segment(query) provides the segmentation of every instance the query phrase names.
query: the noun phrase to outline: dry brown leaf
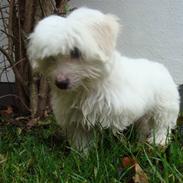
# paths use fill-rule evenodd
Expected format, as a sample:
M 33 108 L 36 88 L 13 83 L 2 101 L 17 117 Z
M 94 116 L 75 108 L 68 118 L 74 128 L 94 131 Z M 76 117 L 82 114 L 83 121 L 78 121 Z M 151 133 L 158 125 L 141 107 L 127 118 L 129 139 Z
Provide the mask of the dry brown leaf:
M 126 156 L 122 158 L 122 164 L 123 168 L 128 168 L 126 167 L 134 166 L 135 162 L 136 161 L 132 158 L 128 156 Z
M 27 126 L 29 129 L 37 125 L 39 118 L 40 117 L 36 118 L 30 119 L 28 123 L 27 122 Z
M 134 183 L 148 183 L 148 181 L 149 183 L 148 178 L 146 174 L 143 170 L 138 163 L 135 163 L 134 167 L 135 171 L 135 176 L 133 177 Z
M 0 154 L 0 164 L 3 164 L 7 159 L 3 154 Z
M 122 164 L 123 168 L 131 167 L 135 165 L 136 162 L 132 157 L 126 156 L 122 158 Z
M 132 169 L 134 173 L 133 175 L 134 175 L 130 181 L 130 182 L 137 183 L 146 183 L 150 182 L 148 180 L 148 178 L 146 174 L 137 162 L 136 159 L 128 156 L 123 157 L 121 160 L 123 169 L 124 168 L 132 167 Z
M 0 110 L 0 114 L 3 116 L 9 116 L 13 114 L 13 107 L 9 105 L 10 106 L 6 106 L 5 109 Z

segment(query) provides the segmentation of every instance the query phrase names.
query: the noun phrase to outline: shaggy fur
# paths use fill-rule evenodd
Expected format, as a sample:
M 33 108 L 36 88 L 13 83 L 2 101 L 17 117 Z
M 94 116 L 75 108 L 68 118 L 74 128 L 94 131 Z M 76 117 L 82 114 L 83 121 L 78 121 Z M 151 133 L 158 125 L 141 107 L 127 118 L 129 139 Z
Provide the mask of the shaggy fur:
M 166 145 L 167 134 L 176 126 L 176 122 L 179 110 L 179 96 L 176 85 L 173 80 L 168 71 L 162 64 L 150 61 L 146 59 L 133 59 L 121 56 L 115 48 L 119 27 L 118 18 L 113 15 L 108 14 L 104 14 L 96 10 L 85 8 L 79 8 L 73 12 L 66 18 L 54 15 L 45 18 L 39 22 L 34 31 L 30 36 L 30 40 L 28 48 L 28 53 L 32 67 L 47 77 L 50 82 L 52 93 L 52 104 L 54 113 L 58 123 L 62 128 L 70 143 L 75 148 L 82 149 L 88 145 L 92 138 L 92 131 L 94 127 L 99 125 L 103 128 L 111 128 L 114 134 L 120 134 L 127 126 L 138 122 L 138 130 L 141 138 L 146 138 L 151 144 L 154 140 L 156 144 L 162 145 Z

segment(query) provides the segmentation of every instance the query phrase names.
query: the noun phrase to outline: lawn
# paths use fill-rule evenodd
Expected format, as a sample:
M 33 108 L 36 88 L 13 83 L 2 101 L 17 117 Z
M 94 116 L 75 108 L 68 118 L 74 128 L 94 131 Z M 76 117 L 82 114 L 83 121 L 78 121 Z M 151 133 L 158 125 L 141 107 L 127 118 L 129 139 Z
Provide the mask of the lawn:
M 53 116 L 44 121 L 41 121 L 36 125 L 31 128 L 27 128 L 25 124 L 16 124 L 0 122 L 0 133 L 1 137 L 0 142 L 0 183 L 82 183 L 116 183 L 123 182 L 128 183 L 133 182 L 132 178 L 135 173 L 132 167 L 123 167 L 123 158 L 128 157 L 133 158 L 140 166 L 146 174 L 149 182 L 153 182 L 157 183 L 162 182 L 170 183 L 177 182 L 183 182 L 183 128 L 180 124 L 174 133 L 172 142 L 166 149 L 163 149 L 143 143 L 138 143 L 135 140 L 134 130 L 131 126 L 125 134 L 124 138 L 121 142 L 111 134 L 111 132 L 106 130 L 105 132 L 96 131 L 95 142 L 88 155 L 84 155 L 70 148 L 59 132 L 59 127 L 55 124 Z

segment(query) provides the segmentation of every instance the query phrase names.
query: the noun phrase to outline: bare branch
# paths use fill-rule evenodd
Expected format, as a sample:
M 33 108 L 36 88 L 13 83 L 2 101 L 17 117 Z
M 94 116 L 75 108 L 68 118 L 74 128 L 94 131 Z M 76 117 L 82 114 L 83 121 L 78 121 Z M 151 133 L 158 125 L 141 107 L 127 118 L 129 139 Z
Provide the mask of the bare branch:
M 1 32 L 4 33 L 7 37 L 11 37 L 12 39 L 16 39 L 16 37 L 12 34 L 10 34 L 2 29 L 0 29 Z
M 14 67 L 14 62 L 7 52 L 2 48 L 0 46 L 0 50 L 5 56 L 9 62 L 13 70 L 15 75 L 19 81 L 22 85 L 23 86 L 25 87 L 25 90 L 27 90 L 26 87 L 27 87 L 24 80 L 20 74 L 16 67 Z
M 25 106 L 27 110 L 31 112 L 30 108 L 25 104 L 21 98 L 22 97 L 17 96 L 19 95 L 12 94 L 8 94 L 6 95 L 0 96 L 0 100 L 1 99 L 8 97 L 14 97 L 18 99 L 19 99 L 20 102 Z
M 9 11 L 8 26 L 8 31 L 7 31 L 9 35 L 13 35 L 13 14 L 14 10 L 15 0 L 11 0 L 10 3 Z M 9 54 L 12 59 L 13 55 L 13 46 L 12 39 L 10 37 L 6 37 L 8 38 L 8 42 L 9 46 L 8 45 L 9 50 Z
M 8 3 L 8 6 L 2 6 L 2 0 L 0 3 L 0 21 L 4 23 L 0 31 L 0 41 L 3 41 L 3 45 L 0 47 L 0 51 L 3 55 L 2 66 L 0 76 L 5 73 L 8 78 L 8 72 L 12 69 L 15 75 L 15 82 L 17 95 L 11 95 L 9 94 L 2 97 L 6 97 L 13 96 L 19 99 L 21 102 L 19 106 L 22 113 L 28 111 L 32 113 L 32 117 L 42 115 L 47 108 L 49 95 L 48 96 L 49 90 L 48 84 L 45 78 L 39 76 L 39 75 L 35 78 L 30 66 L 26 53 L 26 46 L 27 36 L 33 29 L 35 23 L 45 16 L 52 14 L 56 12 L 61 15 L 65 15 L 66 11 L 66 4 L 69 0 L 28 0 L 6 0 L 6 3 Z

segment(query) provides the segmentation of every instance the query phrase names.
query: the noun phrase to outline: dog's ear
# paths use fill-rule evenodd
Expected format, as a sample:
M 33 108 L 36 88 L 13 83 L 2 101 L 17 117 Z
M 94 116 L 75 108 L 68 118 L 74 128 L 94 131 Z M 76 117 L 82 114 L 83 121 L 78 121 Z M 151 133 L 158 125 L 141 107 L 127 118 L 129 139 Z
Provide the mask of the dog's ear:
M 104 17 L 103 21 L 97 22 L 96 24 L 92 25 L 93 33 L 94 38 L 97 43 L 100 50 L 102 51 L 106 58 L 109 58 L 114 50 L 116 45 L 116 41 L 120 26 L 119 22 L 119 18 L 115 16 L 110 14 L 106 14 Z

